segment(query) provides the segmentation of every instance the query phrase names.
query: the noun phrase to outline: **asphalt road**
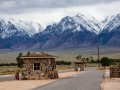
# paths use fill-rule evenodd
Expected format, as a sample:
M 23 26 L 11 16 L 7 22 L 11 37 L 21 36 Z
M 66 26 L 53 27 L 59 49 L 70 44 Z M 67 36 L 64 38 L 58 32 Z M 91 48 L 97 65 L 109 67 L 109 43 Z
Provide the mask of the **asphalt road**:
M 94 68 L 88 68 L 84 69 L 86 70 L 86 72 L 79 74 L 80 75 L 70 77 L 63 79 L 57 81 L 49 84 L 38 87 L 32 90 L 100 90 L 100 85 L 103 79 L 103 71 L 99 70 L 96 70 L 95 66 Z
M 0 76 L 0 82 L 7 81 L 14 80 L 14 75 L 2 75 L 4 76 Z

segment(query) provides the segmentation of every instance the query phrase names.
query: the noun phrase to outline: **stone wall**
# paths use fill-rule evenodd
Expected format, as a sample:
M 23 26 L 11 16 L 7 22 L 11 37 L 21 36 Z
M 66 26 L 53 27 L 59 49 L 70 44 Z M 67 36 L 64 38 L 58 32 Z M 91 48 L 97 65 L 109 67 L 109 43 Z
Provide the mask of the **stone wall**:
M 120 63 L 116 64 L 118 65 L 111 65 L 110 68 L 110 78 L 111 78 L 114 77 L 112 78 L 117 77 L 115 78 L 120 78 Z
M 21 79 L 37 80 L 42 79 L 46 79 L 53 78 L 51 79 L 58 78 L 58 73 L 56 69 L 56 65 L 55 60 L 54 58 L 36 58 L 32 59 L 34 58 L 28 59 L 30 58 L 26 59 L 26 58 L 23 60 L 24 62 L 22 70 Z M 40 70 L 34 70 L 33 67 L 34 63 L 40 63 Z

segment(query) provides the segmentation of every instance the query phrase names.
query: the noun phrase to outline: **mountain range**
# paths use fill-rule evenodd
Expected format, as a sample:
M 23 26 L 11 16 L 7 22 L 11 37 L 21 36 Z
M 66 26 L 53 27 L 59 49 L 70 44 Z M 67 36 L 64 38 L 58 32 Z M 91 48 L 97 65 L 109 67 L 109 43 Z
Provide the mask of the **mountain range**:
M 94 17 L 89 15 L 78 14 L 75 16 L 67 16 L 62 18 L 58 23 L 54 23 L 51 25 L 46 26 L 46 28 L 45 28 L 41 25 L 38 23 L 34 21 L 28 21 L 18 20 L 18 21 L 11 18 L 7 20 L 5 19 L 1 19 L 0 22 L 0 48 L 5 49 L 3 48 L 12 49 L 21 49 L 19 50 L 28 49 L 43 49 L 62 48 L 74 47 L 87 46 L 101 45 L 112 46 L 119 46 L 120 44 L 120 14 L 105 17 L 105 19 L 101 21 L 97 21 Z

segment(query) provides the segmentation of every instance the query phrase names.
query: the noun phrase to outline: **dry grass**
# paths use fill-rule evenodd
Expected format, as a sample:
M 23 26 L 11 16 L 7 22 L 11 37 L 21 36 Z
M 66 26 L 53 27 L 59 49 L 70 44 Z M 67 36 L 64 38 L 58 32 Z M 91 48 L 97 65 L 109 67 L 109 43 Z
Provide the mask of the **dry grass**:
M 86 63 L 86 66 L 89 67 L 98 67 L 98 63 Z
M 74 69 L 74 65 L 57 65 L 57 70 L 63 70 Z
M 14 74 L 16 70 L 20 70 L 21 69 L 16 66 L 0 66 L 0 75 L 3 75 Z
M 109 70 L 110 66 L 106 66 L 105 68 L 103 67 L 97 68 L 97 70 Z

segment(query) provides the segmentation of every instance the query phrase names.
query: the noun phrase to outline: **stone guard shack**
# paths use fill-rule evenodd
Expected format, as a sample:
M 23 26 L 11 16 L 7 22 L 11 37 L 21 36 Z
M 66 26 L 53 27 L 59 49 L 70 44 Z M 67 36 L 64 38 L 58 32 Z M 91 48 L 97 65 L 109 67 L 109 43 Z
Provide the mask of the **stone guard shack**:
M 84 62 L 80 60 L 78 60 L 74 62 L 75 65 L 75 71 L 78 71 L 78 68 L 80 71 L 84 71 L 84 64 L 86 64 Z M 80 69 L 79 68 L 80 68 Z
M 27 79 L 32 80 L 47 79 L 51 78 L 52 79 L 58 78 L 58 71 L 56 69 L 56 64 L 55 59 L 59 57 L 54 56 L 41 52 L 35 52 L 35 53 L 20 57 L 21 58 L 22 58 L 24 63 L 23 65 L 21 77 L 22 80 L 26 80 Z

